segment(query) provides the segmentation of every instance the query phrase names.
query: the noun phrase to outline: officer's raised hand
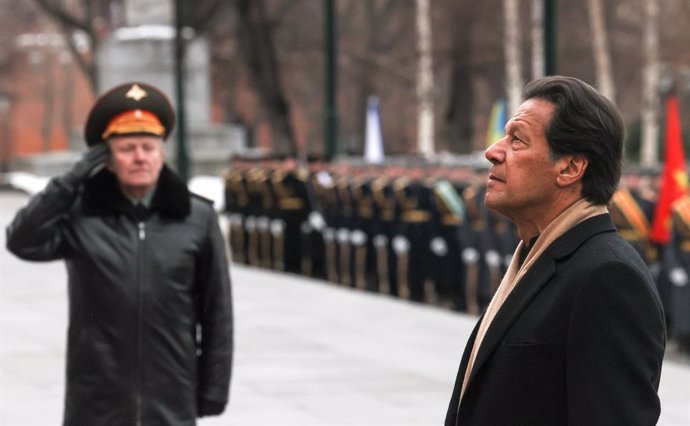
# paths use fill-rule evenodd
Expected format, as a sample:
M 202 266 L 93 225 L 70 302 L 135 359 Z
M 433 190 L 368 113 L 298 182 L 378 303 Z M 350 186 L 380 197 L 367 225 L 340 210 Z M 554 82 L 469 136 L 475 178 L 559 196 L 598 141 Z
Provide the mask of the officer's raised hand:
M 105 143 L 100 143 L 92 146 L 84 152 L 82 156 L 72 167 L 68 172 L 58 178 L 63 185 L 74 188 L 83 183 L 91 176 L 92 172 L 107 161 L 111 154 L 109 144 Z

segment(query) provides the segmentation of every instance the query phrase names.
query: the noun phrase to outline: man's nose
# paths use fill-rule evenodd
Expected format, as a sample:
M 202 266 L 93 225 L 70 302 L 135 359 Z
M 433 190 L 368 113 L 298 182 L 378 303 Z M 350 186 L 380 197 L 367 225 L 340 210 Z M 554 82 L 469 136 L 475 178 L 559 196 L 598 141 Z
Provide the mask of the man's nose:
M 505 157 L 505 152 L 503 144 L 507 136 L 505 136 L 485 150 L 485 158 L 494 164 L 502 162 Z
M 139 147 L 138 147 L 134 150 L 134 154 L 135 160 L 141 161 L 142 160 L 145 158 L 145 152 L 143 148 Z

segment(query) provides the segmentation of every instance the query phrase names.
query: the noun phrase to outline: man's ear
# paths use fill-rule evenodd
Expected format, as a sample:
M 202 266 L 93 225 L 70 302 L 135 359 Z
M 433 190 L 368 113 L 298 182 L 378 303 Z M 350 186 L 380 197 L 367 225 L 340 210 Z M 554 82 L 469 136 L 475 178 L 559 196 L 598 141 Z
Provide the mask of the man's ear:
M 558 186 L 565 187 L 582 181 L 585 172 L 588 165 L 588 160 L 583 156 L 564 156 L 558 160 L 559 166 L 560 167 L 556 182 Z

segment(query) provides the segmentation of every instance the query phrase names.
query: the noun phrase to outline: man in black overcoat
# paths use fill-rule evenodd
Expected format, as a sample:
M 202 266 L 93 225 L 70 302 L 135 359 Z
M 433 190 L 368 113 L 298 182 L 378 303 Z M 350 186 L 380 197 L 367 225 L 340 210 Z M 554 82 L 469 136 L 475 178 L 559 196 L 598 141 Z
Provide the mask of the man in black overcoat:
M 508 269 L 490 303 L 470 337 L 461 362 L 447 412 L 445 425 L 655 425 L 660 415 L 660 402 L 657 394 L 666 339 L 663 310 L 652 278 L 641 256 L 617 233 L 606 207 L 620 180 L 623 145 L 623 123 L 614 106 L 587 84 L 571 77 L 551 76 L 533 81 L 525 87 L 524 101 L 506 125 L 506 135 L 486 151 L 485 157 L 492 163 L 484 199 L 487 207 L 508 217 L 515 225 L 521 239 Z

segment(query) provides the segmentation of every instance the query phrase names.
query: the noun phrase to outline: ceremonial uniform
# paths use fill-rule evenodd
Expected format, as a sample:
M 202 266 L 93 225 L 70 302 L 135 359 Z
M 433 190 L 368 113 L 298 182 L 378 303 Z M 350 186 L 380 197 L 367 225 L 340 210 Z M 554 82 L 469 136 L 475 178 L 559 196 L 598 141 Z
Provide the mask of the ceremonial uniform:
M 378 291 L 384 294 L 397 294 L 396 283 L 396 259 L 394 250 L 392 248 L 392 241 L 395 235 L 396 223 L 396 202 L 393 191 L 392 180 L 385 176 L 378 176 L 371 184 L 372 192 L 374 203 L 374 221 L 372 227 L 372 240 L 376 256 L 376 264 Z
M 229 228 L 228 237 L 233 262 L 243 263 L 247 264 L 247 240 L 245 230 L 245 220 L 247 216 L 249 204 L 249 198 L 247 192 L 245 175 L 244 171 L 238 168 L 233 168 L 225 176 L 225 211 L 228 216 Z
M 376 283 L 376 266 L 375 251 L 373 243 L 373 237 L 375 233 L 374 224 L 374 199 L 372 191 L 371 180 L 365 176 L 361 175 L 353 178 L 351 190 L 353 206 L 353 228 L 351 236 L 352 251 L 354 256 L 352 275 L 356 287 L 362 289 L 374 290 Z
M 677 340 L 682 351 L 690 354 L 690 195 L 686 195 L 672 204 L 672 241 L 667 252 L 668 265 L 665 269 L 668 273 L 670 283 L 671 281 L 669 310 L 667 314 L 669 321 L 671 335 Z
M 426 282 L 429 277 L 429 247 L 431 231 L 431 218 L 433 206 L 433 191 L 421 180 L 413 180 L 403 177 L 395 181 L 396 198 L 401 211 L 401 224 L 399 233 L 395 236 L 394 247 L 397 255 L 398 289 L 399 297 L 416 301 L 422 301 L 429 298 L 429 289 L 425 288 Z
M 349 286 L 353 285 L 352 266 L 351 233 L 353 228 L 354 216 L 354 209 L 351 192 L 350 181 L 349 177 L 342 175 L 337 177 L 336 182 L 336 196 L 338 210 L 336 234 L 336 238 L 338 250 L 338 280 L 342 285 Z
M 275 241 L 274 258 L 283 263 L 285 271 L 296 273 L 303 273 L 303 257 L 302 248 L 303 244 L 302 229 L 311 211 L 311 205 L 307 187 L 308 171 L 302 168 L 294 170 L 285 170 L 279 169 L 274 172 L 271 180 L 273 189 L 276 196 L 276 203 L 278 215 L 285 224 L 284 237 Z
M 466 209 L 466 226 L 461 228 L 461 238 L 464 243 L 464 247 L 461 254 L 462 261 L 465 265 L 466 269 L 465 294 L 466 312 L 478 315 L 487 304 L 486 295 L 480 297 L 489 287 L 489 273 L 483 250 L 482 238 L 487 226 L 487 214 L 483 204 L 484 188 L 477 185 L 470 185 L 462 193 Z
M 448 180 L 440 179 L 434 185 L 435 208 L 433 212 L 433 237 L 430 243 L 430 252 L 432 260 L 432 274 L 439 303 L 452 309 L 465 309 L 464 294 L 465 266 L 461 260 L 461 229 L 465 223 L 465 207 L 462 199 Z
M 615 193 L 609 206 L 609 210 L 612 216 L 615 226 L 623 238 L 630 243 L 645 261 L 649 265 L 656 263 L 658 259 L 656 247 L 651 243 L 649 239 L 651 228 L 651 221 L 654 209 L 654 201 L 642 198 L 634 191 L 625 187 L 620 187 Z
M 268 173 L 263 167 L 255 167 L 247 172 L 247 191 L 249 202 L 248 213 L 245 223 L 245 230 L 247 237 L 247 253 L 248 263 L 253 266 L 271 267 L 272 263 L 272 258 L 271 253 L 272 249 L 271 238 L 271 221 L 270 216 L 274 207 L 274 197 L 271 190 Z
M 333 177 L 328 171 L 323 170 L 313 175 L 313 186 L 320 206 L 323 222 L 321 233 L 325 250 L 324 257 L 324 267 L 327 280 L 334 283 L 338 282 L 338 252 L 336 236 L 340 217 L 338 207 L 337 191 Z

